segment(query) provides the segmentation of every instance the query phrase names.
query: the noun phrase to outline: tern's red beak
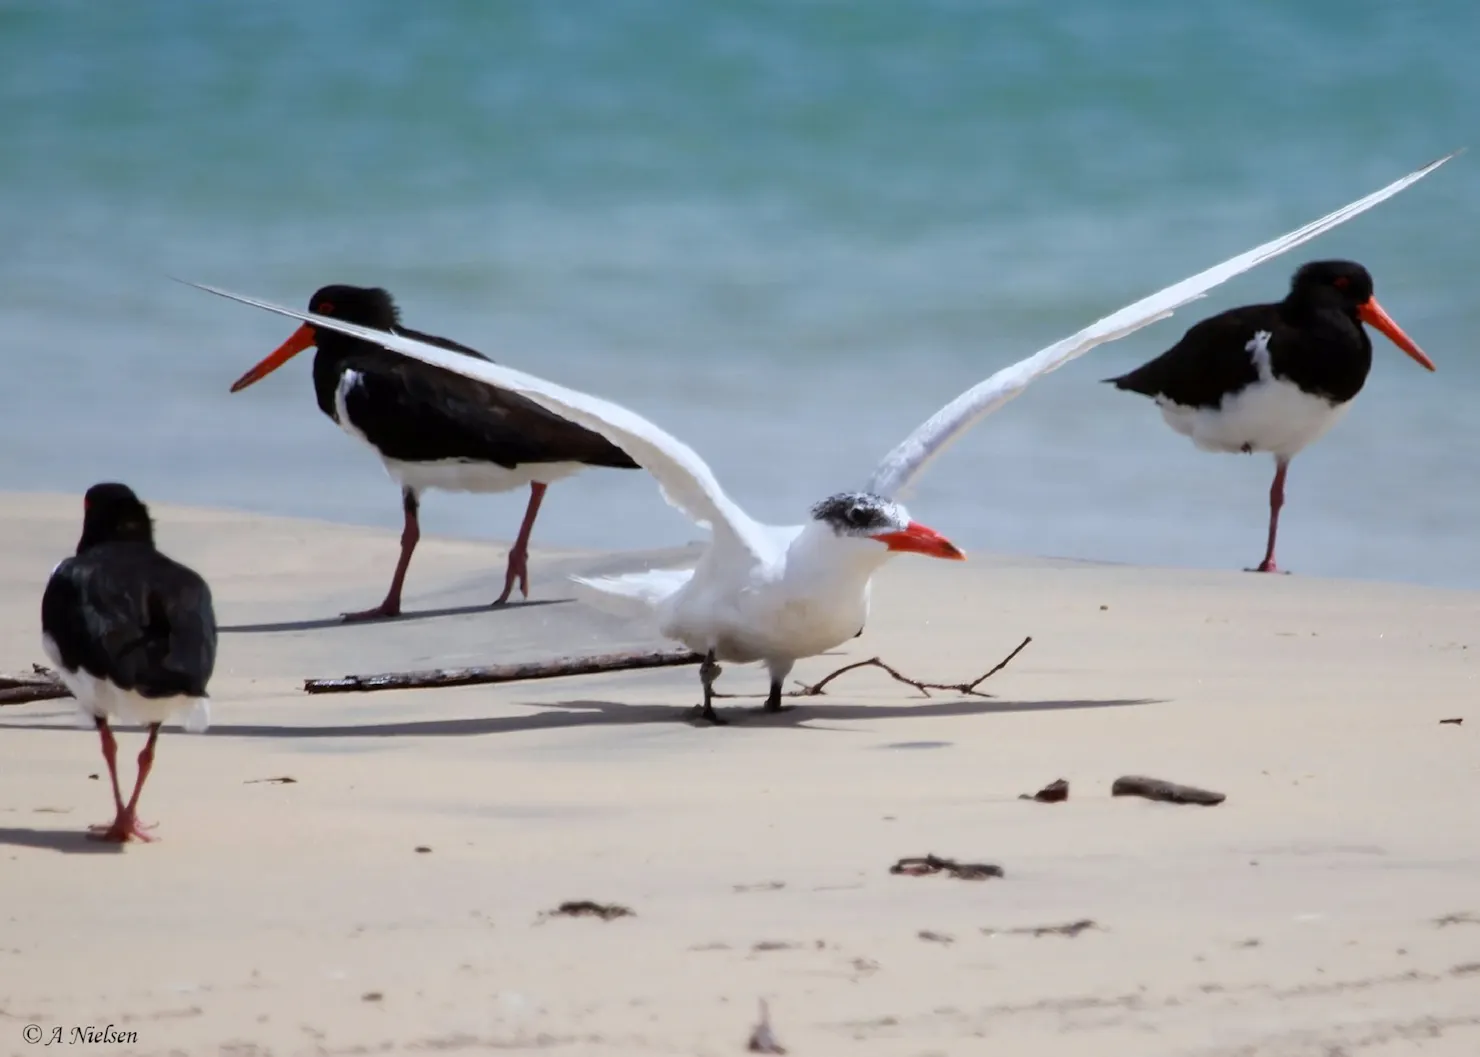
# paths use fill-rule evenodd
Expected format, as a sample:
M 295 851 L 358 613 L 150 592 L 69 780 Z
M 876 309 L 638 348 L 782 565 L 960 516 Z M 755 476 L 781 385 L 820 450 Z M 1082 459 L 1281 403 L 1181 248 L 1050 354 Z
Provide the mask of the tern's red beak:
M 1436 371 L 1436 366 L 1383 309 L 1374 297 L 1357 307 L 1358 315 L 1366 323 L 1379 330 L 1408 355 L 1422 366 L 1431 371 Z
M 878 534 L 871 537 L 883 543 L 892 551 L 918 553 L 930 557 L 949 560 L 965 560 L 965 554 L 941 534 L 930 528 L 912 520 L 904 530 Z
M 280 347 L 248 371 L 232 384 L 230 391 L 234 393 L 252 385 L 277 369 L 298 353 L 316 344 L 316 336 L 313 327 L 305 323 L 298 328 Z

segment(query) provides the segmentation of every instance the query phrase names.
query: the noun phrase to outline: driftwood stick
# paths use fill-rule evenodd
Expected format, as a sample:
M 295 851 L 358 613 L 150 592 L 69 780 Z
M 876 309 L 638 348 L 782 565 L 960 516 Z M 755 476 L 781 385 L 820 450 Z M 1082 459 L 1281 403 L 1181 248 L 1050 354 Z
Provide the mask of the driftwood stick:
M 0 675 L 0 706 L 19 704 L 35 701 L 69 697 L 73 695 L 60 681 L 52 670 L 39 664 L 33 664 L 31 675 Z
M 704 656 L 685 649 L 653 650 L 555 658 L 543 661 L 510 663 L 497 665 L 387 673 L 371 675 L 349 675 L 341 678 L 309 679 L 304 680 L 304 691 L 310 694 L 429 688 L 496 683 L 591 674 L 637 669 L 699 664 Z
M 824 687 L 839 676 L 849 671 L 866 667 L 875 667 L 883 670 L 895 680 L 915 688 L 928 698 L 931 690 L 949 691 L 972 696 L 986 697 L 991 696 L 978 690 L 979 685 L 1003 669 L 1033 640 L 1027 635 L 1018 646 L 1001 661 L 981 676 L 968 682 L 948 684 L 920 681 L 904 675 L 877 657 L 847 665 L 831 673 L 818 682 L 810 685 L 799 682 L 798 689 L 788 692 L 788 696 L 816 696 L 824 694 Z

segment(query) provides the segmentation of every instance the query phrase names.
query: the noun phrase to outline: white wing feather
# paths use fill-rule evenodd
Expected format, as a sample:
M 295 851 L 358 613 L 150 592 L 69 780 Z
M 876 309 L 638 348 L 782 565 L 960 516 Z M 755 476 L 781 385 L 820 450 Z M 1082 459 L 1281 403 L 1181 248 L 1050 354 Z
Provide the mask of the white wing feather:
M 596 432 L 627 453 L 656 479 L 666 500 L 701 525 L 712 529 L 717 543 L 737 544 L 754 555 L 763 556 L 773 548 L 763 526 L 759 525 L 725 494 L 707 464 L 688 446 L 633 411 L 600 398 L 573 390 L 506 366 L 469 357 L 401 335 L 284 307 L 200 283 L 178 280 L 198 289 L 355 337 L 489 385 L 520 394 L 565 419 Z
M 1060 367 L 1099 344 L 1120 339 L 1145 326 L 1172 315 L 1177 308 L 1202 297 L 1212 288 L 1337 226 L 1408 187 L 1459 153 L 1455 151 L 1367 196 L 1298 229 L 1161 290 L 1000 371 L 958 396 L 916 429 L 883 459 L 873 474 L 867 490 L 886 496 L 895 496 L 905 489 L 929 462 L 980 419 L 1019 394 L 1038 377 Z

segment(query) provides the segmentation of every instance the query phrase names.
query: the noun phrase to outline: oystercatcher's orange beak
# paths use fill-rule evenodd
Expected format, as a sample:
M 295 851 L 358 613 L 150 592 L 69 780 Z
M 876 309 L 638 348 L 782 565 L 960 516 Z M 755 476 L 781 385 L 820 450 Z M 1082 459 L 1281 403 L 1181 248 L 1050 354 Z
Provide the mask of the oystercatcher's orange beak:
M 306 323 L 298 328 L 281 346 L 235 381 L 229 389 L 233 394 L 255 383 L 274 371 L 300 352 L 316 344 L 315 328 Z
M 873 539 L 883 542 L 891 551 L 918 553 L 930 557 L 948 560 L 966 560 L 965 554 L 941 534 L 932 529 L 912 520 L 904 530 L 873 535 Z
M 1436 371 L 1436 366 L 1426 355 L 1402 330 L 1373 297 L 1358 307 L 1357 312 L 1362 321 L 1379 330 L 1420 365 L 1431 371 Z

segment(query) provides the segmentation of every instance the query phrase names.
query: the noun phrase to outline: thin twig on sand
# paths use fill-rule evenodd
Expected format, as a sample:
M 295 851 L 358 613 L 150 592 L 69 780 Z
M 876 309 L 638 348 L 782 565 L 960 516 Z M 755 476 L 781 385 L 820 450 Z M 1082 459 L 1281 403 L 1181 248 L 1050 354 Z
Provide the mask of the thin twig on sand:
M 341 678 L 309 679 L 304 680 L 304 690 L 311 694 L 430 688 L 551 678 L 638 669 L 698 664 L 704 656 L 685 649 L 668 649 L 563 657 L 542 661 L 512 663 L 496 665 L 345 676 Z
M 895 680 L 915 688 L 928 698 L 931 690 L 954 692 L 971 696 L 986 697 L 992 696 L 977 690 L 979 685 L 1006 667 L 1033 639 L 1028 635 L 1011 653 L 984 674 L 971 681 L 954 684 L 928 682 L 914 679 L 904 675 L 877 657 L 847 665 L 831 673 L 815 684 L 799 684 L 799 689 L 788 692 L 788 696 L 823 696 L 825 686 L 846 672 L 866 667 L 875 667 L 883 670 Z
M 28 675 L 0 675 L 0 706 L 11 705 L 72 696 L 53 671 L 45 666 L 32 663 L 33 672 Z

